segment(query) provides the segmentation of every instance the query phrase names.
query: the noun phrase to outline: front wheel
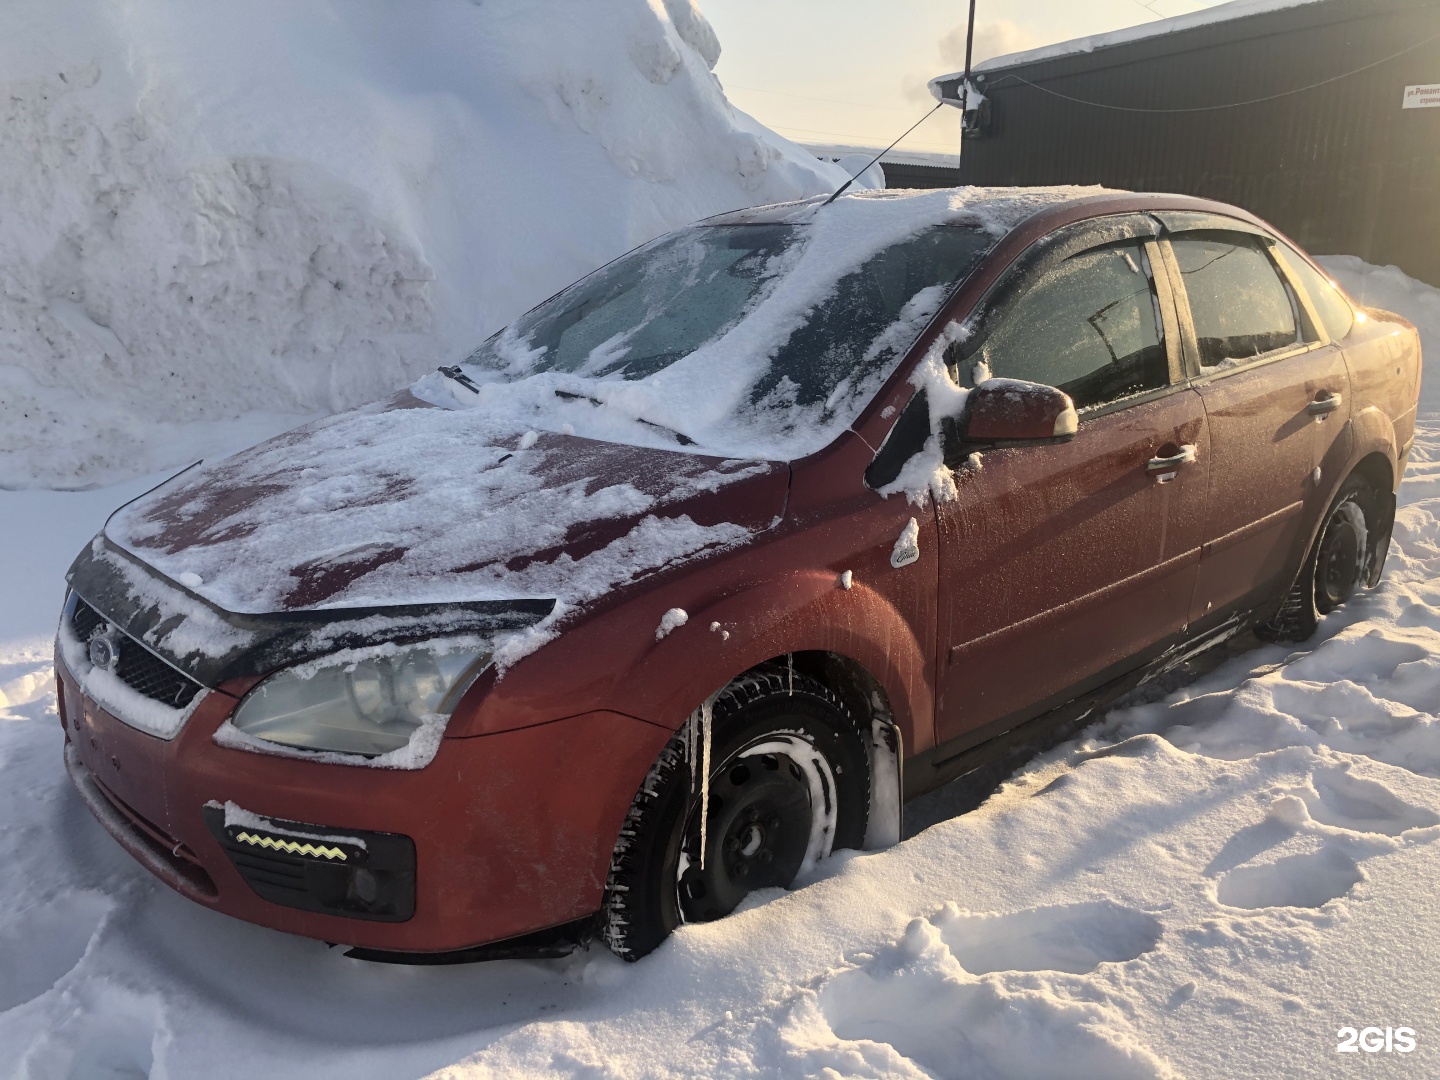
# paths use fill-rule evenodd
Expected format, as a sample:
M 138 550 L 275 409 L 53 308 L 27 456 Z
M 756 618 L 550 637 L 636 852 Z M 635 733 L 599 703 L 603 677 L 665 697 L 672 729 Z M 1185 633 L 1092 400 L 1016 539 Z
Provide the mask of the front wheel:
M 871 786 L 867 742 L 855 717 L 827 687 L 807 675 L 768 665 L 732 682 L 715 698 L 711 712 L 708 784 L 704 773 L 703 726 L 693 719 L 664 749 L 634 799 L 615 849 L 605 895 L 603 935 L 608 946 L 627 960 L 640 959 L 683 923 L 709 921 L 731 913 L 747 894 L 759 888 L 786 887 L 834 850 L 863 844 Z
M 1340 607 L 1363 585 L 1378 580 L 1378 568 L 1371 565 L 1373 559 L 1382 558 L 1384 549 L 1373 534 L 1378 525 L 1377 502 L 1373 488 L 1361 477 L 1352 477 L 1336 496 L 1297 579 L 1275 616 L 1259 629 L 1261 636 L 1276 641 L 1304 641 L 1316 631 L 1319 619 Z

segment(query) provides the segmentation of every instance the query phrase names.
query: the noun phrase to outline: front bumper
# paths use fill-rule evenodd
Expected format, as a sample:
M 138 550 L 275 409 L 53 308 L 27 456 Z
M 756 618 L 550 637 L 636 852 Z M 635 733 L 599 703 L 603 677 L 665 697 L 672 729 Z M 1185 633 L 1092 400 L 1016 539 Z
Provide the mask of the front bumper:
M 444 739 L 435 759 L 424 770 L 402 771 L 319 763 L 217 746 L 213 735 L 238 702 L 217 690 L 200 701 L 177 737 L 167 741 L 130 727 L 87 698 L 57 655 L 60 718 L 66 733 L 65 765 L 87 805 L 111 835 L 156 876 L 195 902 L 272 929 L 368 949 L 408 953 L 450 952 L 499 941 L 578 921 L 599 910 L 613 846 L 635 791 L 671 733 L 664 728 L 612 712 L 592 712 L 536 726 L 487 736 Z M 303 823 L 330 834 L 391 834 L 414 842 L 413 913 L 395 920 L 329 913 L 268 901 L 242 873 L 214 822 L 215 805 L 228 803 L 276 822 Z

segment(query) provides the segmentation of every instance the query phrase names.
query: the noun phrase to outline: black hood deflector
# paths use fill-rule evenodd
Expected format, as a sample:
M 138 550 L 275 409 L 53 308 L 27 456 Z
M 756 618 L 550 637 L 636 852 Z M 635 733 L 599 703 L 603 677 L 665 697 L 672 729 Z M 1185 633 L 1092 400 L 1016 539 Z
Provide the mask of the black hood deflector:
M 554 609 L 554 599 L 499 600 L 374 607 L 304 609 L 260 614 L 237 614 L 220 609 L 99 536 L 77 556 L 66 576 L 72 590 L 114 625 L 205 686 L 215 688 L 230 679 L 263 676 L 275 670 L 342 650 L 391 643 L 406 643 L 442 636 L 495 634 L 520 630 L 539 622 Z M 187 619 L 194 625 L 197 605 L 231 632 L 223 635 L 226 646 L 181 651 L 174 641 L 193 641 L 194 634 L 174 634 Z M 133 586 L 137 573 L 147 579 L 144 589 Z

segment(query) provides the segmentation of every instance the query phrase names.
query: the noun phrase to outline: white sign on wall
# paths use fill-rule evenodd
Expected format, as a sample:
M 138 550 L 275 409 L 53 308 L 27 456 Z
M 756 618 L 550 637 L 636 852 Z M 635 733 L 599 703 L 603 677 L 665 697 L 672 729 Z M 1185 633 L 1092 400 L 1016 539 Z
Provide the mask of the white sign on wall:
M 1440 84 L 1430 84 L 1426 85 L 1415 85 L 1406 87 L 1403 102 L 1403 109 L 1426 108 L 1440 108 Z

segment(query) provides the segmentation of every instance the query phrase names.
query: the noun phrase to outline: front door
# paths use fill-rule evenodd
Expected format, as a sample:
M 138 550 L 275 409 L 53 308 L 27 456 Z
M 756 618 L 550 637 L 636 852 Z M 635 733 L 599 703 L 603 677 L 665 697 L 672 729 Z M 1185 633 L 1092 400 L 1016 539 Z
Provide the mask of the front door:
M 956 467 L 958 498 L 938 506 L 941 552 L 938 740 L 956 753 L 1111 678 L 1184 627 L 1194 584 L 1203 524 L 1209 449 L 1202 399 L 1184 384 L 1169 288 L 1151 269 L 1160 262 L 1156 244 L 1140 238 L 1084 251 L 1051 268 L 1020 294 L 984 341 L 957 365 L 959 376 L 1018 378 L 1057 386 L 1071 395 L 1081 415 L 1078 433 L 1069 443 L 993 449 Z

